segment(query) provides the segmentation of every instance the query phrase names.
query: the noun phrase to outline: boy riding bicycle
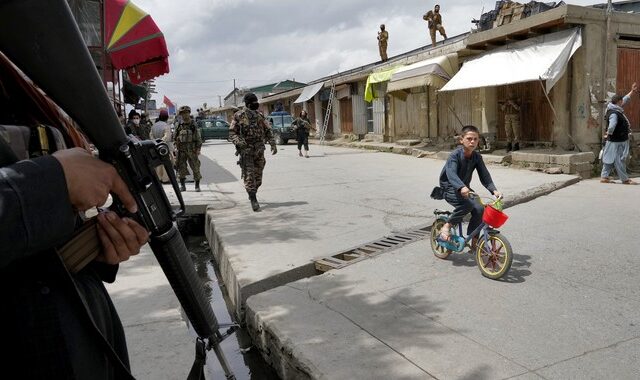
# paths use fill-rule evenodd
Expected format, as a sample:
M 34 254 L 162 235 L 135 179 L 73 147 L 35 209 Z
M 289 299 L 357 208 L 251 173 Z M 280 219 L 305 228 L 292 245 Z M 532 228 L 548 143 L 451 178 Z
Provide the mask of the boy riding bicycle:
M 451 240 L 451 226 L 461 223 L 465 215 L 471 212 L 471 219 L 468 225 L 467 234 L 471 233 L 481 224 L 484 207 L 478 202 L 473 201 L 469 198 L 471 191 L 470 184 L 474 170 L 477 170 L 481 182 L 485 188 L 498 198 L 502 197 L 502 193 L 496 189 L 489 172 L 480 153 L 475 150 L 479 141 L 479 130 L 474 126 L 463 126 L 460 138 L 460 145 L 450 155 L 440 175 L 440 186 L 443 191 L 444 199 L 455 208 L 442 228 L 439 238 L 445 241 Z

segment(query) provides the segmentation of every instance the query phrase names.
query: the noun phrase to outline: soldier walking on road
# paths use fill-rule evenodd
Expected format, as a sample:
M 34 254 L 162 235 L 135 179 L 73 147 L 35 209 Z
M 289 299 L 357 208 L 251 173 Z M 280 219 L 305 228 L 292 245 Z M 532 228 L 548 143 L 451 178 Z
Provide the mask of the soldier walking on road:
M 308 140 L 310 129 L 312 129 L 306 110 L 302 110 L 299 115 L 299 117 L 294 120 L 292 124 L 296 133 L 296 137 L 298 145 L 299 155 L 301 157 L 303 156 L 302 152 L 302 148 L 304 145 L 305 152 L 304 157 L 309 158 L 308 151 L 309 153 L 309 147 Z
M 379 48 L 379 51 L 382 62 L 388 61 L 387 52 L 388 40 L 389 36 L 387 31 L 385 29 L 385 25 L 381 23 L 380 28 L 380 32 L 378 32 L 378 36 L 377 36 Z
M 200 188 L 199 184 L 201 179 L 199 155 L 201 150 L 202 140 L 200 132 L 191 117 L 191 110 L 189 106 L 182 106 L 179 110 L 179 114 L 182 120 L 176 129 L 174 141 L 177 149 L 177 163 L 178 175 L 180 182 L 180 191 L 186 191 L 185 181 L 188 173 L 187 166 L 187 161 L 194 176 L 196 192 L 200 192 Z
M 257 190 L 261 186 L 263 169 L 266 163 L 264 155 L 265 144 L 269 142 L 273 156 L 278 152 L 271 128 L 263 115 L 258 111 L 259 105 L 257 96 L 252 93 L 248 93 L 244 96 L 245 108 L 235 113 L 229 131 L 229 140 L 235 145 L 237 150 L 236 155 L 240 155 L 238 163 L 241 167 L 245 188 L 249 196 L 253 211 L 258 211 L 260 207 L 256 197 Z
M 431 39 L 432 41 L 432 46 L 435 47 L 436 45 L 436 31 L 438 31 L 444 39 L 447 39 L 446 33 L 444 28 L 442 25 L 442 17 L 440 13 L 440 5 L 436 4 L 433 11 L 429 11 L 423 16 L 423 20 L 427 21 Z

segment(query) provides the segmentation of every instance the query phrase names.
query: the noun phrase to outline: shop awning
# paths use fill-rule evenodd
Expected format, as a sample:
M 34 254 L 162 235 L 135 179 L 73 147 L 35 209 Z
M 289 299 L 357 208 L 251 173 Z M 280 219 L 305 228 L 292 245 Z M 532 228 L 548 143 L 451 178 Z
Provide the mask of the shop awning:
M 403 66 L 398 66 L 387 70 L 374 73 L 370 74 L 367 79 L 365 90 L 365 94 L 364 99 L 368 102 L 372 102 L 375 97 L 373 90 L 373 84 L 382 82 L 389 81 L 394 73 L 399 70 Z
M 164 37 L 151 16 L 139 8 L 130 1 L 126 0 L 105 0 L 105 43 L 106 50 L 110 57 L 114 68 L 120 70 L 127 70 L 131 81 L 136 84 L 169 72 L 168 56 L 169 55 Z
M 324 82 L 314 84 L 304 87 L 302 92 L 299 96 L 294 102 L 295 103 L 302 103 L 307 101 L 314 97 L 320 90 L 323 86 Z
M 387 90 L 387 92 L 391 92 L 415 87 L 430 86 L 441 88 L 454 76 L 458 69 L 458 61 L 457 54 L 449 54 L 449 55 L 432 58 L 409 65 L 401 68 L 392 74 Z
M 547 94 L 564 73 L 569 60 L 582 43 L 580 27 L 541 36 L 510 44 L 477 57 L 464 63 L 460 71 L 439 91 L 447 91 L 504 85 L 514 83 L 544 80 Z

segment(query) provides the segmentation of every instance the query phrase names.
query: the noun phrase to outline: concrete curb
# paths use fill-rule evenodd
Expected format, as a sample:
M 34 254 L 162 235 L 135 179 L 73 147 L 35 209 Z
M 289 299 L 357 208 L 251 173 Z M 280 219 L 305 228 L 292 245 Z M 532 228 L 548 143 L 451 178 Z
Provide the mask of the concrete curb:
M 260 281 L 245 285 L 241 281 L 233 270 L 233 268 L 228 250 L 221 237 L 216 228 L 216 223 L 214 218 L 215 210 L 208 210 L 205 216 L 205 235 L 210 244 L 213 256 L 219 267 L 220 274 L 227 290 L 228 296 L 236 307 L 235 312 L 236 316 L 241 323 L 244 323 L 245 317 L 246 300 L 251 296 L 305 278 L 317 275 L 314 263 L 310 262 L 306 265 L 294 268 L 288 271 L 279 273 Z
M 581 181 L 581 178 L 577 177 L 566 181 L 562 181 L 541 185 L 536 188 L 516 194 L 513 199 L 505 200 L 504 204 L 504 208 L 507 208 L 531 201 L 539 197 L 547 195 L 552 193 L 563 188 L 573 185 Z

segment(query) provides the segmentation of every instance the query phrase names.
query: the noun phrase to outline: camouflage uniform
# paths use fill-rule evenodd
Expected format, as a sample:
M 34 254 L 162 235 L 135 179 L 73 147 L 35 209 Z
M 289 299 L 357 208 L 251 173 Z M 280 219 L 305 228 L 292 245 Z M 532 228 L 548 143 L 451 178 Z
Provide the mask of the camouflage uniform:
M 245 189 L 249 194 L 256 193 L 262 182 L 262 174 L 266 162 L 264 154 L 265 147 L 265 143 L 269 143 L 273 149 L 276 145 L 271 128 L 265 118 L 260 112 L 251 110 L 246 108 L 235 113 L 229 131 L 229 140 L 237 147 L 240 157 L 240 163 L 244 180 Z
M 514 150 L 519 150 L 519 143 L 521 131 L 520 124 L 520 105 L 521 101 L 513 95 L 509 94 L 505 102 L 501 104 L 501 108 L 504 113 L 504 125 L 507 141 L 507 152 Z
M 182 182 L 188 174 L 187 161 L 193 173 L 194 181 L 199 182 L 201 178 L 200 167 L 200 163 L 197 151 L 199 151 L 202 145 L 202 139 L 198 128 L 193 120 L 188 123 L 183 123 L 179 124 L 175 131 L 175 136 L 174 141 L 178 152 L 177 161 L 178 177 Z
M 381 59 L 383 62 L 388 60 L 387 51 L 388 42 L 389 36 L 388 32 L 385 30 L 380 30 L 382 31 L 378 32 L 378 38 L 377 36 L 379 47 L 379 52 Z
M 444 28 L 442 25 L 442 17 L 439 11 L 439 6 L 438 8 L 438 12 L 432 11 L 428 11 L 423 17 L 424 20 L 428 22 L 428 27 L 430 34 L 432 42 L 432 46 L 435 47 L 436 45 L 436 31 L 438 31 L 443 38 L 447 39 L 446 33 Z

